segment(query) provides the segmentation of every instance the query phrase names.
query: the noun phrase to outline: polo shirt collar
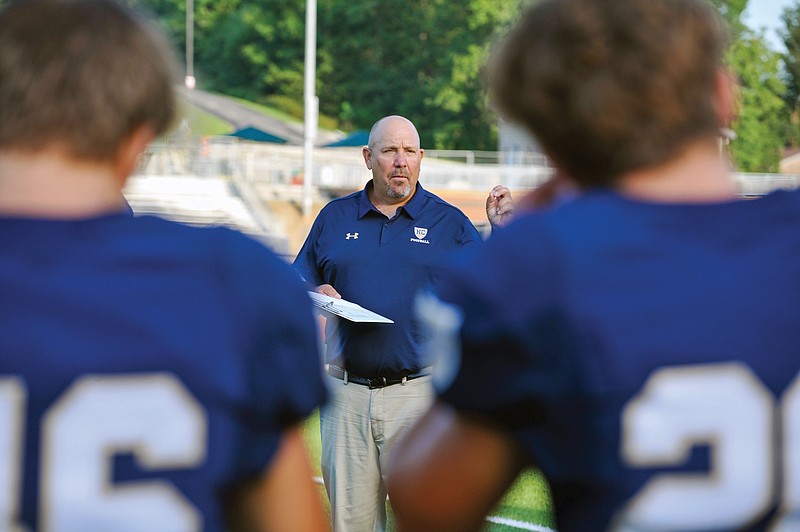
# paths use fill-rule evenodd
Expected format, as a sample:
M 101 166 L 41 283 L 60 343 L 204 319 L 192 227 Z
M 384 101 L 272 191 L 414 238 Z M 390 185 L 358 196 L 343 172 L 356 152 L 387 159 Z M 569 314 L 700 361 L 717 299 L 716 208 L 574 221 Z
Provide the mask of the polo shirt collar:
M 416 219 L 423 209 L 425 191 L 418 180 L 415 192 L 411 199 L 402 207 L 412 219 Z M 373 210 L 378 212 L 372 204 L 369 198 L 368 192 L 374 185 L 374 180 L 369 180 L 366 184 L 362 192 L 359 202 L 358 217 L 362 218 L 368 213 Z

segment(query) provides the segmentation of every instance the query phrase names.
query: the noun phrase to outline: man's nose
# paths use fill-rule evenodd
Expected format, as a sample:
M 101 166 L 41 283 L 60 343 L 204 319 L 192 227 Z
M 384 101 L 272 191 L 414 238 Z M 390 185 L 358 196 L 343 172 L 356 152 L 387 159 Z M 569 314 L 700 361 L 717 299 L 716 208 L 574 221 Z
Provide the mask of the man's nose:
M 408 159 L 405 153 L 401 152 L 399 152 L 395 158 L 394 163 L 395 167 L 402 167 L 407 166 L 407 163 Z

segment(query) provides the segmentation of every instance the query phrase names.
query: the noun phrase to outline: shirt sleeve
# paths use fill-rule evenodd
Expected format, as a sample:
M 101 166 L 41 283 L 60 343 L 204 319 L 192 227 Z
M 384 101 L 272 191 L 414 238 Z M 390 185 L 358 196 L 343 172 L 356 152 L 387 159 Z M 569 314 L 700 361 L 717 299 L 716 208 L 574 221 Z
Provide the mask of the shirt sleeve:
M 322 368 L 319 333 L 306 288 L 291 266 L 258 243 L 244 237 L 228 253 L 237 259 L 228 267 L 228 278 L 234 295 L 231 302 L 238 318 L 238 334 L 247 375 L 247 389 L 243 392 L 244 402 L 239 408 L 244 432 L 239 460 L 241 474 L 253 474 L 262 471 L 272 459 L 284 431 L 307 417 L 326 400 L 327 394 L 322 377 Z
M 294 261 L 293 265 L 294 269 L 298 272 L 301 279 L 311 286 L 315 287 L 323 284 L 318 265 L 317 256 L 317 244 L 319 240 L 320 228 L 319 217 L 313 224 L 303 244 Z
M 462 235 L 460 244 L 462 247 L 465 246 L 477 243 L 484 241 L 483 240 L 479 232 L 469 219 L 465 215 L 464 223 L 462 229 Z

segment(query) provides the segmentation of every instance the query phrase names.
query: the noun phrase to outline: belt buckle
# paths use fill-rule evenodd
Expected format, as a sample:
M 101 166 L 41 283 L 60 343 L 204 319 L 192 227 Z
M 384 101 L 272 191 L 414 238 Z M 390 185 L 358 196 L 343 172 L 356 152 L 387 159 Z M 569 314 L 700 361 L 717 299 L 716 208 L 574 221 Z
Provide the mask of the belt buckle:
M 377 377 L 375 378 L 370 378 L 368 381 L 368 385 L 369 389 L 383 388 L 387 386 L 387 381 L 386 377 Z

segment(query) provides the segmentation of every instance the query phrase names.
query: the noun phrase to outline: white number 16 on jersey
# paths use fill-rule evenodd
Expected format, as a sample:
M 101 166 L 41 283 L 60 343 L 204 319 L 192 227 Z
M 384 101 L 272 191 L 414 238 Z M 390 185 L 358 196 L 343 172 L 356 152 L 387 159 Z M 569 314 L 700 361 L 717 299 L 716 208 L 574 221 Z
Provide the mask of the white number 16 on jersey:
M 39 531 L 79 530 L 175 530 L 198 530 L 202 521 L 199 511 L 172 485 L 162 481 L 137 482 L 115 487 L 112 483 L 111 460 L 115 453 L 132 453 L 143 469 L 186 468 L 198 465 L 205 459 L 207 423 L 204 411 L 197 401 L 174 376 L 167 374 L 152 374 L 143 376 L 87 376 L 75 382 L 47 411 L 42 421 L 39 487 Z M 20 507 L 26 392 L 24 381 L 15 377 L 0 377 L 0 530 L 23 530 L 17 523 Z

